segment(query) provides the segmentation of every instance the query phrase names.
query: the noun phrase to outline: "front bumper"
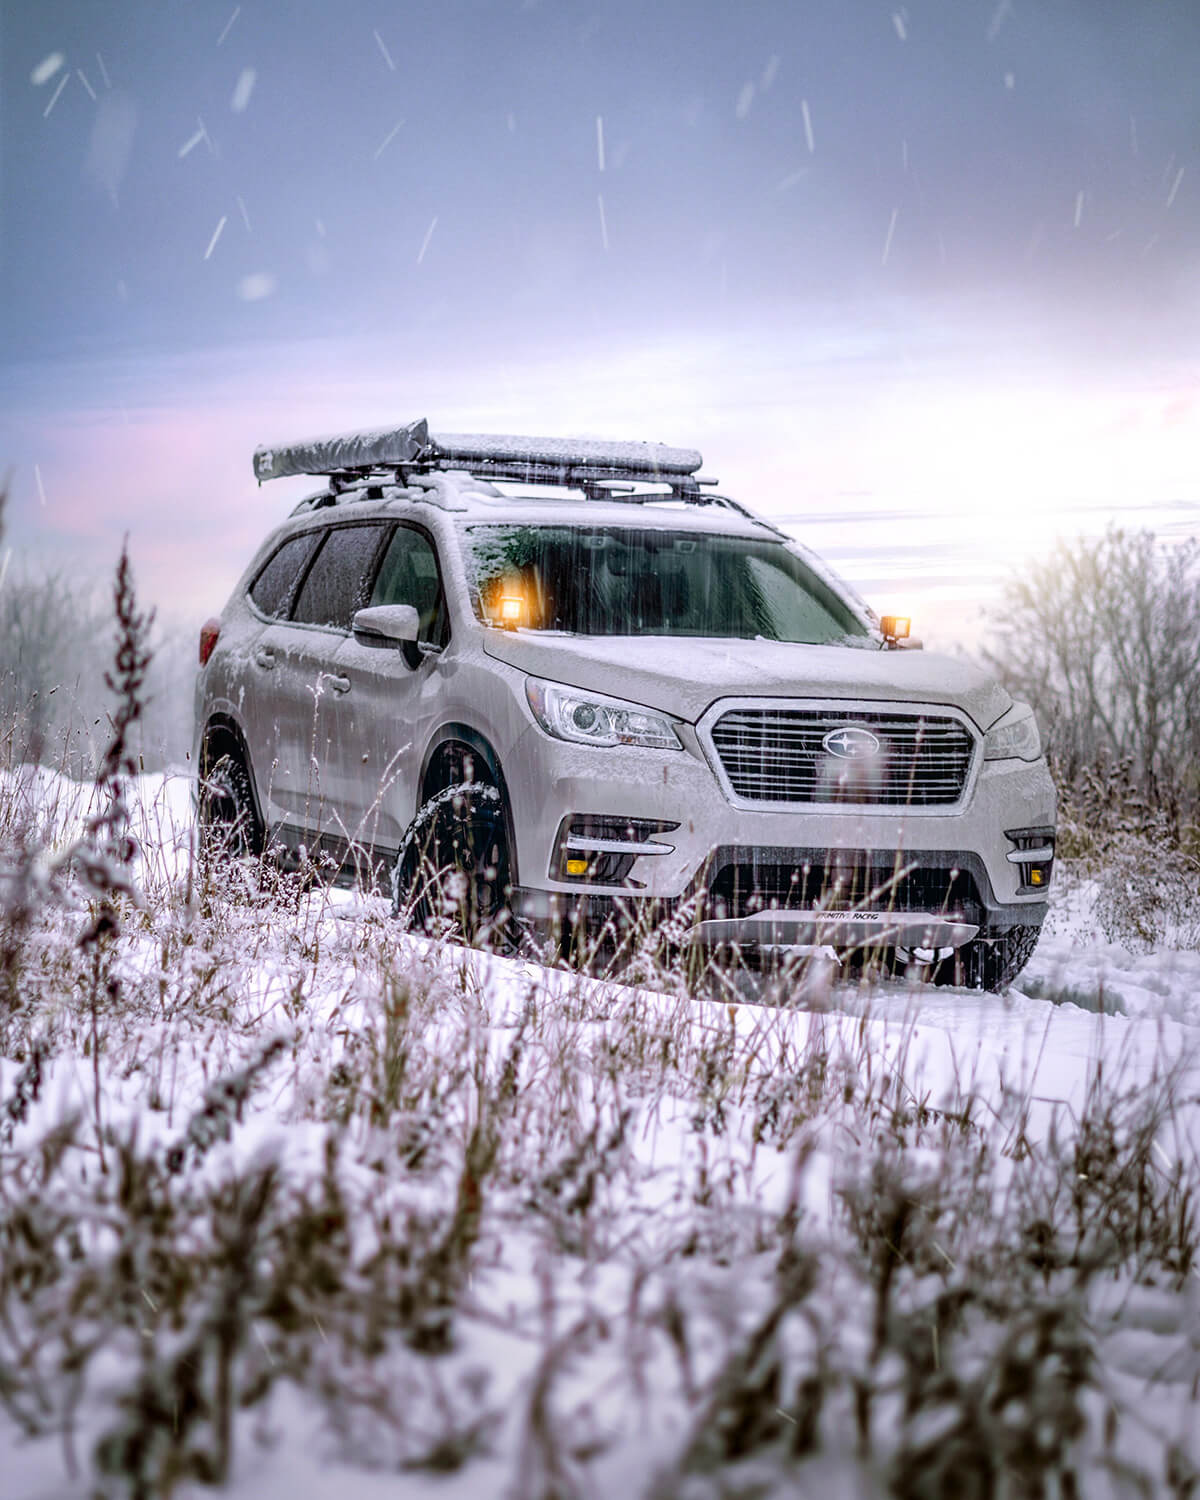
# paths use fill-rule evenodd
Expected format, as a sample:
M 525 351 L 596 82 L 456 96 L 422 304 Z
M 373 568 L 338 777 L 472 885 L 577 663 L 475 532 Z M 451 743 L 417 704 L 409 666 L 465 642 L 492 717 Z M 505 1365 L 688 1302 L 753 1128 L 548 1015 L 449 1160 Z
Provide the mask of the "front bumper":
M 670 913 L 685 905 L 714 941 L 746 944 L 833 942 L 816 934 L 831 926 L 836 908 L 840 932 L 868 941 L 868 925 L 882 942 L 909 945 L 918 940 L 907 916 L 918 914 L 927 937 L 919 946 L 956 946 L 977 931 L 998 932 L 1017 925 L 1040 925 L 1047 912 L 1046 891 L 1022 885 L 1022 865 L 1012 860 L 1014 830 L 1053 828 L 1056 809 L 1055 791 L 1044 761 L 984 760 L 980 746 L 962 802 L 950 807 L 878 809 L 843 803 L 762 808 L 732 805 L 694 731 L 683 725 L 684 752 L 667 754 L 630 747 L 607 749 L 562 745 L 531 728 L 516 748 L 527 769 L 509 780 L 519 851 L 520 886 L 513 898 L 519 911 L 537 919 L 566 919 L 578 911 L 597 916 L 614 911 Z M 627 862 L 620 885 L 563 879 L 562 829 L 574 818 L 615 817 L 678 825 L 651 836 L 655 847 Z M 872 914 L 854 929 L 845 916 L 855 910 Z M 749 898 L 755 885 L 764 893 L 757 905 Z M 779 886 L 791 872 L 791 888 Z

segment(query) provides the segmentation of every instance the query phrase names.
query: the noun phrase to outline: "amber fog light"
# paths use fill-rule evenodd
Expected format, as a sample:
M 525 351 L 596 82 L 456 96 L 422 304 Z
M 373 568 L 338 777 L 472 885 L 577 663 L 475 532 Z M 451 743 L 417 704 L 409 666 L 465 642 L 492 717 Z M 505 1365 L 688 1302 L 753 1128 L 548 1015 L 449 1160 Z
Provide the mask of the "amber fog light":
M 1021 882 L 1018 893 L 1023 894 L 1047 889 L 1051 881 L 1055 849 L 1055 830 L 1050 827 L 1040 826 L 1031 828 L 1006 831 L 1005 836 L 1016 846 L 1006 855 L 1007 861 L 1018 866 Z
M 549 871 L 551 879 L 585 881 L 591 884 L 641 886 L 643 882 L 630 878 L 630 872 L 636 859 L 643 856 L 663 856 L 673 852 L 673 846 L 660 840 L 659 835 L 673 831 L 680 825 L 673 821 L 597 814 L 591 815 L 576 814 L 565 817 L 559 827 Z

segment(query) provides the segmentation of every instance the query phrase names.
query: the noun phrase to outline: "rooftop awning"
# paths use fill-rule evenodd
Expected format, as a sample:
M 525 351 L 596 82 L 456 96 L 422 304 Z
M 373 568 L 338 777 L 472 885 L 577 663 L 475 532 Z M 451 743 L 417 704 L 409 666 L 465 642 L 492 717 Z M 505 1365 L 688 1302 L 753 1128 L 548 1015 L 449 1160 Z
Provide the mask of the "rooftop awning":
M 703 460 L 697 451 L 644 442 L 615 442 L 589 439 L 472 434 L 430 434 L 425 418 L 400 427 L 375 429 L 258 448 L 253 455 L 254 472 L 259 481 L 285 476 L 349 474 L 400 468 L 443 469 L 459 467 L 484 476 L 507 477 L 556 478 L 567 484 L 575 472 L 592 477 L 684 480 L 695 474 Z

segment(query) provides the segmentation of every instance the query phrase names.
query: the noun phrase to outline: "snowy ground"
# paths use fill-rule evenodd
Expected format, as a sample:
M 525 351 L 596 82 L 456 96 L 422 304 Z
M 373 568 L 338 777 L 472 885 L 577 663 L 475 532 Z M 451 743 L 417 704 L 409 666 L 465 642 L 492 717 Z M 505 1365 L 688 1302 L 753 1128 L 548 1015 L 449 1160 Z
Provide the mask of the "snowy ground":
M 257 890 L 245 872 L 204 873 L 192 861 L 188 781 L 143 777 L 133 807 L 145 909 L 126 912 L 99 985 L 73 940 L 87 917 L 81 894 L 62 884 L 21 951 L 26 1012 L 8 1015 L 0 1064 L 0 1444 L 7 1494 L 34 1497 L 201 1493 L 213 1473 L 238 1497 L 476 1495 L 956 1495 L 980 1450 L 1009 1475 L 1044 1448 L 1046 1473 L 1075 1467 L 1089 1495 L 1163 1493 L 1197 1461 L 1200 1283 L 1192 1257 L 1200 1114 L 1200 954 L 1177 949 L 1134 956 L 1097 939 L 1085 888 L 1064 903 L 1019 986 L 1004 997 L 893 983 L 853 987 L 819 964 L 772 1004 L 694 999 L 664 974 L 649 988 L 616 985 L 399 935 L 383 903 L 342 891 Z M 43 874 L 82 824 L 78 789 L 45 776 L 22 796 L 45 812 Z M 41 1035 L 48 1050 L 28 1109 L 30 1045 Z

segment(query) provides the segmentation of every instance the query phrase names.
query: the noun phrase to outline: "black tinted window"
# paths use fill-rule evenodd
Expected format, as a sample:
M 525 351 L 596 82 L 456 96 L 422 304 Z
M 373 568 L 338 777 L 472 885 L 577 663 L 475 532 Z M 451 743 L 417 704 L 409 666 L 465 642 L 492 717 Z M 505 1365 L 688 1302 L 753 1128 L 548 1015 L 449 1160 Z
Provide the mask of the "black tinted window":
M 370 599 L 370 605 L 408 604 L 416 608 L 420 619 L 419 640 L 443 645 L 446 637 L 446 613 L 435 552 L 431 543 L 421 532 L 401 526 L 394 535 L 384 556 Z
M 373 560 L 381 539 L 383 527 L 377 525 L 337 527 L 330 530 L 302 585 L 292 616 L 298 622 L 320 625 L 348 631 L 355 611 L 365 605 L 367 586 Z
M 250 596 L 257 608 L 268 616 L 283 617 L 287 614 L 299 579 L 320 538 L 320 533 L 308 533 L 288 540 L 277 550 L 260 571 L 249 590 Z

